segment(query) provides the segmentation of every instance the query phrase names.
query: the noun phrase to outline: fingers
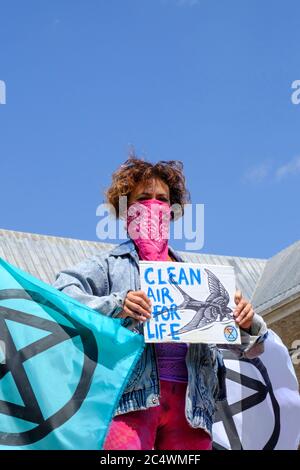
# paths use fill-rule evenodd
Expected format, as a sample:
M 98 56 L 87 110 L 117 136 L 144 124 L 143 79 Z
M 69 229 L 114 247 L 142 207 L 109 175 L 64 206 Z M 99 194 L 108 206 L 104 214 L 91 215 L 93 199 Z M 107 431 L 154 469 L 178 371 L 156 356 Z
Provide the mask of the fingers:
M 235 295 L 235 299 L 234 299 L 237 306 L 234 312 L 235 320 L 239 325 L 241 327 L 247 329 L 251 327 L 252 321 L 254 314 L 252 304 L 242 297 L 241 291 L 237 291 Z
M 239 326 L 244 329 L 250 329 L 253 320 L 254 312 L 252 308 L 250 310 L 241 321 L 240 320 Z
M 138 304 L 145 309 L 151 311 L 151 301 L 146 295 L 144 291 L 131 291 L 127 294 L 127 298 L 132 301 Z
M 125 306 L 134 313 L 144 317 L 145 317 L 146 319 L 151 317 L 150 312 L 147 308 L 143 308 L 140 304 L 135 302 L 128 299 L 125 302 Z
M 123 313 L 122 316 L 127 317 L 131 317 L 138 321 L 138 322 L 143 321 L 143 322 L 148 320 L 148 318 L 140 314 L 136 313 L 125 305 L 124 305 L 123 309 Z
M 150 305 L 151 305 L 151 301 L 144 291 L 143 290 L 140 290 L 136 291 L 131 291 L 134 293 L 139 296 L 140 296 L 146 300 L 146 302 Z
M 251 307 L 251 304 L 248 304 L 247 300 L 243 299 L 237 304 L 237 306 L 234 311 L 234 315 L 236 318 L 236 322 L 239 318 L 239 322 L 243 316 L 243 315 L 241 316 L 242 313 L 244 313 L 244 309 L 245 309 L 249 308 L 246 306 L 250 305 Z M 245 313 L 248 313 L 248 309 L 247 312 Z
M 236 314 L 236 322 L 239 323 L 241 322 L 250 311 L 252 308 L 251 304 L 247 303 L 247 301 L 243 301 L 245 302 L 240 302 L 239 307 L 240 305 L 240 310 L 236 311 L 235 316 Z
M 151 316 L 151 310 L 152 312 L 151 304 L 151 300 L 146 296 L 145 292 L 141 291 L 130 291 L 127 295 L 124 302 L 123 309 L 124 314 L 133 318 L 139 321 L 147 321 Z
M 242 299 L 242 294 L 240 290 L 238 290 L 235 292 L 234 301 L 236 305 L 238 305 Z

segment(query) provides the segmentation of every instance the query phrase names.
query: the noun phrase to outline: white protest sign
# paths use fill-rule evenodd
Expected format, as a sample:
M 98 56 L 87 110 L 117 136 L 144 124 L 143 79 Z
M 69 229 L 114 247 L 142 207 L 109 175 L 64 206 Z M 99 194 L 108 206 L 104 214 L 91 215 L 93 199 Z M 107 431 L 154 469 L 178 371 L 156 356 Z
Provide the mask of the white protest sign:
M 152 301 L 152 318 L 144 323 L 144 331 L 145 341 L 153 343 L 158 342 L 209 343 L 226 344 L 240 344 L 240 331 L 233 318 L 235 286 L 235 276 L 233 266 L 218 266 L 195 263 L 159 261 L 140 261 L 140 268 L 141 288 Z

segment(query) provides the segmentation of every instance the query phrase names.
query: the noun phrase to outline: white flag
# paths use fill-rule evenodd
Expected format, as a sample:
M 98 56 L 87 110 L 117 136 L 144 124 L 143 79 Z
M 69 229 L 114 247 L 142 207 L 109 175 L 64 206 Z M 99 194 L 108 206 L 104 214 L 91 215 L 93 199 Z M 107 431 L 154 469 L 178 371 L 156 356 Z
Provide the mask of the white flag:
M 287 449 L 296 450 L 299 444 L 300 436 L 300 405 L 299 388 L 293 365 L 286 348 L 279 337 L 270 329 L 269 334 L 265 342 L 265 352 L 260 356 L 252 360 L 244 359 L 238 360 L 232 351 L 222 350 L 227 371 L 226 385 L 227 389 L 227 400 L 223 402 L 218 402 L 218 409 L 213 427 L 214 449 L 243 450 L 275 449 L 279 450 Z

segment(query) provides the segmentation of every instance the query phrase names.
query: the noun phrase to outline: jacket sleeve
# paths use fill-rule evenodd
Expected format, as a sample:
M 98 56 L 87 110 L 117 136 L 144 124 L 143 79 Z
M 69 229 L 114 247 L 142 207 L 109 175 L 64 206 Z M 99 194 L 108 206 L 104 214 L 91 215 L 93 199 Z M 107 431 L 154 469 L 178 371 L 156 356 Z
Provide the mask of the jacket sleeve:
M 238 357 L 243 358 L 252 359 L 261 355 L 264 351 L 264 342 L 267 337 L 268 333 L 267 325 L 266 324 L 261 316 L 255 313 L 253 319 L 250 331 L 248 332 L 240 328 L 241 338 L 241 344 L 232 344 L 234 345 L 227 344 L 217 345 L 222 349 L 229 349 L 233 351 Z
M 101 259 L 94 258 L 88 258 L 70 268 L 63 270 L 57 274 L 55 282 L 53 284 L 54 287 L 80 302 L 97 311 L 102 314 L 112 317 L 117 317 L 122 308 L 128 290 L 123 290 L 119 292 L 109 292 L 109 283 L 107 269 Z

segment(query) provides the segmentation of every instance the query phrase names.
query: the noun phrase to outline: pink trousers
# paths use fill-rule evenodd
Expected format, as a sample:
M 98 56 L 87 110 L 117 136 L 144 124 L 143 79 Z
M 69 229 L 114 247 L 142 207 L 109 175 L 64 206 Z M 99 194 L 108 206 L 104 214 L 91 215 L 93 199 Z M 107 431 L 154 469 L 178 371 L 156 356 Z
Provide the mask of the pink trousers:
M 198 428 L 192 428 L 188 423 L 185 417 L 185 401 L 186 383 L 171 382 L 160 380 L 161 392 L 160 405 L 143 410 L 131 412 L 114 417 L 111 424 L 104 446 L 104 450 L 212 450 L 212 440 L 208 433 L 202 429 Z

